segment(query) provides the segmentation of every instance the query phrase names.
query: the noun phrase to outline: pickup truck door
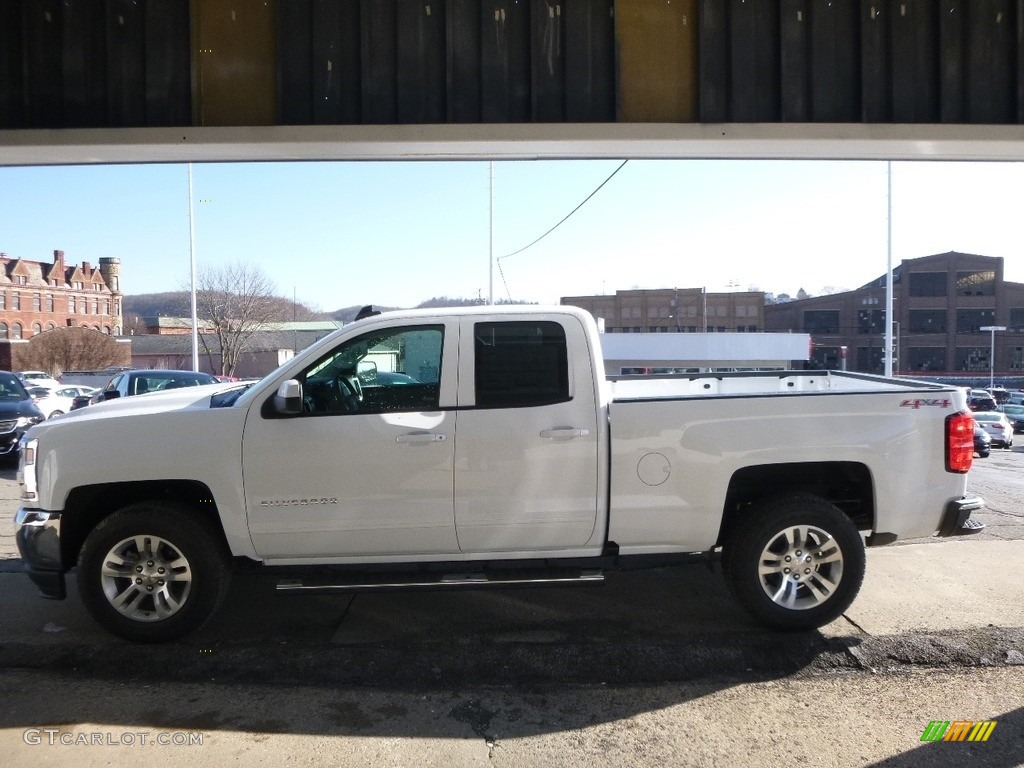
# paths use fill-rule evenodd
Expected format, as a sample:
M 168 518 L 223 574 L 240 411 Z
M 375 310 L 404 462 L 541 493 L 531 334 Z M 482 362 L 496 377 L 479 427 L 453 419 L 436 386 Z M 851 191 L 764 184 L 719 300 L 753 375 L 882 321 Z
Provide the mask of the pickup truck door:
M 459 406 L 455 462 L 456 526 L 461 550 L 474 553 L 573 549 L 587 544 L 595 535 L 598 510 L 599 437 L 594 372 L 583 326 L 573 317 L 556 322 L 539 315 L 537 319 L 492 322 L 464 317 L 461 333 Z
M 303 384 L 303 413 L 284 417 L 273 409 L 273 392 L 252 406 L 245 425 L 242 463 L 248 521 L 255 550 L 267 559 L 372 557 L 384 555 L 457 553 L 453 505 L 453 471 L 458 323 L 445 321 L 396 327 L 378 321 L 377 326 L 332 348 L 313 363 L 289 375 Z

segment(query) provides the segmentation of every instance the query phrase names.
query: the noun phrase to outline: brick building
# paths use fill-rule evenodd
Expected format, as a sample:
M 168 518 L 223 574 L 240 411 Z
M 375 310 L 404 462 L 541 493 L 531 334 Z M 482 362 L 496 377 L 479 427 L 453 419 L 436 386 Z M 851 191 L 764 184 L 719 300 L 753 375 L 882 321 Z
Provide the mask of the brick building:
M 903 261 L 893 272 L 894 322 L 894 373 L 909 376 L 952 377 L 986 381 L 990 374 L 1019 380 L 1024 374 L 1024 284 L 1005 281 L 1003 258 L 952 252 Z M 856 290 L 766 306 L 765 325 L 770 332 L 800 331 L 811 334 L 814 345 L 810 366 L 814 368 L 842 368 L 845 347 L 847 369 L 870 373 L 883 373 L 885 357 L 885 275 Z M 993 334 L 980 329 L 996 326 L 1006 329 Z
M 613 295 L 562 297 L 561 304 L 579 307 L 591 313 L 599 322 L 603 321 L 606 333 L 647 333 L 758 332 L 764 330 L 765 293 L 756 291 L 712 293 L 700 288 L 673 289 L 645 289 L 618 291 Z
M 120 335 L 122 331 L 122 293 L 120 283 L 120 259 L 104 256 L 96 268 L 88 262 L 70 265 L 66 263 L 64 251 L 55 249 L 52 264 L 15 258 L 0 252 L 0 339 L 28 339 L 44 331 L 71 325 L 89 327 L 110 335 Z

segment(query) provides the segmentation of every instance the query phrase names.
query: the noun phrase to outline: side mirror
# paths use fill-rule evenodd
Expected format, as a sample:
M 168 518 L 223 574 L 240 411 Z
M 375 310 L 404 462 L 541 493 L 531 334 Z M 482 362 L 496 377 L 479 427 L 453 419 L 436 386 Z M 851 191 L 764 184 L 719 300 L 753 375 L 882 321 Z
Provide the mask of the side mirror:
M 103 401 L 119 398 L 121 393 L 115 389 L 113 390 L 105 390 L 102 395 Z
M 291 379 L 281 383 L 278 388 L 274 398 L 274 407 L 277 413 L 284 415 L 289 415 L 300 414 L 302 410 L 303 397 L 302 386 L 297 380 Z
M 377 375 L 377 364 L 373 361 L 361 360 L 358 364 L 357 369 L 357 373 L 363 384 L 372 384 L 376 383 Z

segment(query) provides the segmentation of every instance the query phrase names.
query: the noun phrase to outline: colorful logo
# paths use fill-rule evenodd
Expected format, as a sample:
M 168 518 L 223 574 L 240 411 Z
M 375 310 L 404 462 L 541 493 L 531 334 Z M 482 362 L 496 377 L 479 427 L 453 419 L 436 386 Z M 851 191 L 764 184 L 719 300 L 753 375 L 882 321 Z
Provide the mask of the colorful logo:
M 931 721 L 925 729 L 921 737 L 921 741 L 931 742 L 942 741 L 965 741 L 978 742 L 987 741 L 995 728 L 997 721 Z

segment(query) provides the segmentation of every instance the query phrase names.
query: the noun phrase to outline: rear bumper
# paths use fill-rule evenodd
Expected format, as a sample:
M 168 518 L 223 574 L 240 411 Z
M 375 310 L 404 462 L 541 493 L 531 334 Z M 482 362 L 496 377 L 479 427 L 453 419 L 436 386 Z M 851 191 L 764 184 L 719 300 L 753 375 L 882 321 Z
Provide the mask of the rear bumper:
M 943 537 L 958 535 L 972 513 L 985 508 L 985 501 L 979 496 L 966 496 L 961 499 L 950 501 L 946 506 L 937 535 Z
M 15 520 L 17 526 L 16 539 L 19 551 L 25 563 L 25 571 L 45 597 L 56 599 L 66 598 L 65 571 L 61 557 L 60 534 L 61 513 L 31 509 L 19 508 Z

